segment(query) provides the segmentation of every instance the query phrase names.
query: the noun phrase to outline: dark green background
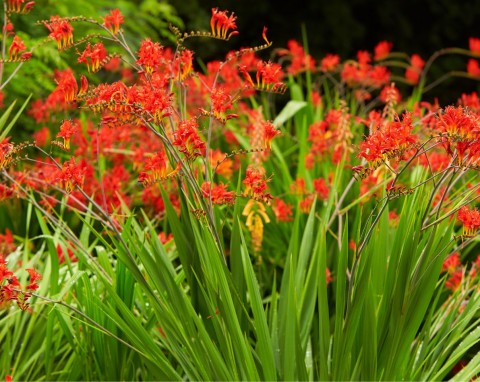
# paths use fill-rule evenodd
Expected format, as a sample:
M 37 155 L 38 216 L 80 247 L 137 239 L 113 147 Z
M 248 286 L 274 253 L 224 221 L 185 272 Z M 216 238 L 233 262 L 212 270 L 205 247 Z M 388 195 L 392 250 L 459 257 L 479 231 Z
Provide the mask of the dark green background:
M 289 39 L 302 40 L 301 25 L 306 27 L 310 52 L 317 59 L 322 57 L 327 53 L 338 53 L 343 59 L 353 58 L 359 49 L 372 51 L 377 42 L 385 39 L 394 43 L 394 50 L 420 54 L 425 60 L 438 49 L 450 46 L 468 48 L 468 37 L 480 37 L 480 1 L 424 0 L 420 1 L 410 0 L 376 1 L 354 0 L 308 0 L 286 1 L 236 0 L 215 1 L 207 0 L 170 1 L 186 24 L 186 29 L 201 29 L 208 28 L 211 7 L 217 7 L 235 12 L 240 35 L 235 37 L 235 43 L 227 48 L 250 45 L 262 42 L 259 37 L 264 24 L 269 28 L 268 36 L 274 43 L 274 47 L 284 47 Z M 428 94 L 426 98 L 440 97 L 440 102 L 454 102 L 461 92 L 476 90 L 478 84 L 467 79 L 456 79 L 448 81 Z M 431 70 L 432 79 L 450 70 L 465 70 L 467 57 L 441 57 Z M 201 51 L 202 57 L 213 58 L 221 52 L 224 45 L 212 43 Z

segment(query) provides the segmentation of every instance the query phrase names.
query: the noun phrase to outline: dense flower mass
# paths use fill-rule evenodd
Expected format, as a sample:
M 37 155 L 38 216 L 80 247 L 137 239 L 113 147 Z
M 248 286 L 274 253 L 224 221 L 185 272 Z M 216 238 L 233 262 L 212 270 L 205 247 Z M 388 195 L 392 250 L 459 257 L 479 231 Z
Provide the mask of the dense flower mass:
M 158 43 L 154 43 L 148 38 L 142 41 L 138 54 L 138 59 L 136 63 L 145 67 L 146 72 L 150 74 L 157 69 L 158 66 L 162 63 L 163 59 L 163 47 Z
M 235 202 L 235 193 L 232 191 L 227 191 L 225 184 L 214 184 L 212 187 L 210 182 L 204 182 L 201 187 L 204 197 L 211 200 L 213 204 L 231 204 Z
M 391 159 L 402 159 L 405 151 L 412 147 L 417 141 L 417 137 L 412 132 L 413 127 L 411 114 L 404 114 L 402 119 L 387 123 L 377 128 L 361 143 L 359 156 L 364 158 L 375 167 L 381 162 Z
M 381 40 L 373 50 L 359 50 L 355 57 L 346 59 L 331 53 L 316 59 L 299 42 L 292 40 L 269 56 L 258 53 L 271 45 L 264 28 L 258 46 L 234 49 L 218 60 L 205 62 L 192 40 L 222 43 L 238 33 L 235 14 L 213 7 L 209 30 L 184 32 L 171 25 L 171 39 L 129 36 L 124 31 L 156 29 L 165 3 L 145 2 L 137 8 L 155 9 L 138 23 L 115 9 L 101 17 L 53 17 L 39 23 L 47 28 L 41 45 L 11 24 L 33 6 L 22 0 L 6 0 L 0 89 L 25 65 L 44 67 L 45 45 L 57 45 L 62 64 L 75 63 L 43 75 L 46 85 L 35 93 L 24 117 L 36 130 L 22 142 L 8 135 L 18 118 L 8 90 L 0 94 L 0 102 L 6 105 L 0 142 L 0 314 L 8 329 L 0 332 L 0 342 L 9 342 L 0 358 L 15 378 L 138 379 L 220 379 L 405 380 L 450 378 L 451 359 L 475 358 L 474 346 L 478 341 L 480 249 L 477 236 L 480 226 L 478 171 L 480 167 L 480 98 L 477 92 L 462 94 L 454 105 L 444 106 L 438 101 L 425 102 L 424 94 L 451 74 L 471 80 L 479 78 L 480 39 L 471 38 L 467 48 L 447 48 L 429 58 L 393 51 L 393 43 Z M 451 53 L 464 57 L 459 69 L 436 81 L 429 70 L 436 59 Z M 15 350 L 22 335 L 27 343 L 41 344 L 24 365 Z M 136 363 L 130 368 L 105 367 L 116 358 Z M 48 367 L 37 367 L 54 349 L 62 349 L 62 356 L 46 360 Z M 14 318 L 14 305 L 32 313 L 32 317 Z M 68 367 L 77 361 L 83 364 L 72 375 Z M 49 341 L 29 338 L 36 330 Z M 467 369 L 478 374 L 480 367 L 473 362 Z
M 459 221 L 463 224 L 463 228 L 466 235 L 473 235 L 477 232 L 480 227 L 480 211 L 475 208 L 470 210 L 467 206 L 463 206 L 458 212 L 457 216 Z
M 268 200 L 273 198 L 267 191 L 267 183 L 270 179 L 265 179 L 263 172 L 257 168 L 252 167 L 248 167 L 246 171 L 246 175 L 243 181 L 245 188 L 244 194 L 250 196 L 254 198 L 268 201 Z
M 31 268 L 24 269 L 29 275 L 29 283 L 23 288 L 17 276 L 8 268 L 7 260 L 0 254 L 0 310 L 8 307 L 11 302 L 16 302 L 20 309 L 25 310 L 29 308 L 28 300 L 31 296 L 31 293 L 36 291 L 39 287 L 38 282 L 42 277 L 35 269 Z
M 74 190 L 76 186 L 82 186 L 85 179 L 85 172 L 86 174 L 85 165 L 81 162 L 76 164 L 75 158 L 70 158 L 70 160 L 66 161 L 58 172 L 55 180 L 61 184 L 67 194 L 69 194 Z
M 179 147 L 179 151 L 182 152 L 187 160 L 192 160 L 199 156 L 203 155 L 206 148 L 204 141 L 200 137 L 197 132 L 198 126 L 196 119 L 189 120 L 180 122 L 178 128 L 174 134 L 176 138 L 173 140 L 172 144 Z
M 148 185 L 156 182 L 162 179 L 167 177 L 168 173 L 168 161 L 166 155 L 164 151 L 160 151 L 155 154 L 146 160 L 144 167 L 144 171 L 140 173 L 138 180 L 144 184 L 144 185 Z

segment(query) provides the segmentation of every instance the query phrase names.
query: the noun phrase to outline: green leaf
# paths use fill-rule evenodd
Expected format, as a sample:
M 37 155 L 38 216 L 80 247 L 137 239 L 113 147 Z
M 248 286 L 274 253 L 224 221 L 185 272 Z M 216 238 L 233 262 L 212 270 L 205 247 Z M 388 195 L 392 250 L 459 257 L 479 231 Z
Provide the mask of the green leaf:
M 263 379 L 270 381 L 275 381 L 277 380 L 275 363 L 273 350 L 267 323 L 267 319 L 261 298 L 260 292 L 260 288 L 256 279 L 246 245 L 243 239 L 241 249 L 244 272 L 250 299 L 250 303 L 253 313 L 255 326 L 254 328 L 256 333 L 259 359 L 263 372 Z
M 273 126 L 278 127 L 282 125 L 288 120 L 291 118 L 302 109 L 307 106 L 307 102 L 303 101 L 290 100 L 285 106 L 282 110 L 273 121 Z
M 10 107 L 5 111 L 3 116 L 0 119 L 0 129 L 4 130 L 1 132 L 0 136 L 0 142 L 9 134 L 10 130 L 11 130 L 26 107 L 29 101 L 32 96 L 32 94 L 30 94 L 30 95 L 27 99 L 14 117 L 10 122 L 8 126 L 4 129 L 3 127 L 14 106 L 16 102 L 15 100 Z

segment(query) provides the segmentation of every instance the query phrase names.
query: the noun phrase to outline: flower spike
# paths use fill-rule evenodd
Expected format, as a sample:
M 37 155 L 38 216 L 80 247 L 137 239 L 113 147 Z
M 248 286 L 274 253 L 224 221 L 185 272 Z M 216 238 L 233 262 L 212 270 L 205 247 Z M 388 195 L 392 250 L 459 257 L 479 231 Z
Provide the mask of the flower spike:
M 235 22 L 236 18 L 233 13 L 228 17 L 228 11 L 219 11 L 218 8 L 212 8 L 212 15 L 210 23 L 212 32 L 212 36 L 221 39 L 228 40 L 234 35 L 238 34 L 237 27 Z

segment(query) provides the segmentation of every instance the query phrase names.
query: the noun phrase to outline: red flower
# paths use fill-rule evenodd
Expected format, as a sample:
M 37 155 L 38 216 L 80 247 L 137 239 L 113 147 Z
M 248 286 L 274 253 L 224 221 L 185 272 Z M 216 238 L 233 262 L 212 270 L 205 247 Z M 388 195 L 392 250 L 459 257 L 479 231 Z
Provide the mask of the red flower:
M 59 174 L 57 175 L 56 180 L 62 183 L 62 185 L 66 192 L 69 194 L 74 190 L 75 186 L 82 186 L 84 181 L 86 169 L 83 161 L 77 164 L 74 158 L 69 159 L 71 160 L 65 162 Z
M 475 112 L 480 112 L 480 98 L 479 98 L 477 93 L 475 92 L 470 93 L 472 94 L 468 94 L 462 93 L 460 101 L 459 99 L 459 104 L 463 106 L 464 107 L 468 108 Z
M 270 194 L 266 193 L 268 179 L 263 179 L 263 172 L 257 169 L 252 167 L 248 167 L 246 173 L 243 183 L 246 187 L 245 190 L 244 195 L 254 197 L 252 198 L 265 200 L 267 201 L 273 197 Z
M 79 131 L 79 129 L 78 122 L 72 122 L 72 120 L 65 120 L 60 127 L 60 130 L 56 137 L 57 138 L 63 138 L 64 140 L 64 148 L 67 150 L 71 149 L 70 148 L 70 138 Z
M 83 75 L 81 75 L 80 80 L 81 85 L 80 90 L 77 95 L 81 95 L 87 92 L 88 90 L 88 86 L 89 86 L 87 78 Z
M 278 221 L 283 222 L 288 222 L 293 220 L 292 213 L 293 206 L 284 202 L 284 201 L 280 199 L 276 199 L 275 202 L 273 209 L 275 215 Z
M 274 137 L 281 134 L 281 132 L 275 128 L 272 122 L 270 121 L 266 121 L 262 123 L 262 124 L 264 128 L 264 147 L 270 149 L 271 145 L 271 142 Z
M 72 69 L 67 69 L 63 71 L 55 71 L 55 79 L 57 83 L 57 87 L 54 93 L 57 92 L 61 96 L 62 94 L 65 102 L 70 102 L 74 101 L 78 91 L 78 85 L 73 73 Z
M 0 234 L 0 258 L 5 258 L 11 253 L 15 251 L 16 247 L 14 243 L 14 238 L 10 230 L 6 229 L 4 234 Z
M 420 73 L 416 68 L 410 67 L 408 69 L 407 67 L 405 74 L 405 78 L 409 83 L 413 85 L 417 85 L 419 81 Z
M 337 55 L 331 54 L 327 54 L 321 61 L 321 66 L 320 64 L 321 71 L 326 72 L 331 72 L 335 70 L 339 64 L 340 62 L 340 57 Z
M 27 13 L 34 7 L 35 3 L 35 1 L 31 1 L 27 3 L 22 8 L 22 4 L 26 1 L 24 0 L 8 0 L 7 3 L 7 12 Z
M 81 63 L 85 63 L 89 72 L 95 72 L 99 70 L 107 56 L 107 52 L 102 42 L 98 42 L 92 48 L 90 43 L 88 43 L 85 49 L 80 56 L 77 61 Z
M 312 196 L 313 195 L 309 195 L 304 198 L 304 199 L 300 201 L 299 206 L 299 208 L 301 212 L 306 214 L 310 213 L 310 212 L 314 199 Z
M 15 191 L 11 188 L 6 186 L 5 185 L 0 183 L 0 201 L 3 201 L 13 196 Z
M 20 12 L 22 3 L 24 3 L 25 0 L 8 0 L 7 3 L 7 10 L 13 12 Z
M 357 52 L 357 59 L 360 66 L 364 67 L 369 65 L 371 61 L 371 57 L 369 52 L 360 50 L 360 51 Z
M 110 30 L 113 34 L 117 34 L 119 30 L 120 25 L 124 23 L 124 19 L 119 9 L 113 9 L 109 14 L 105 16 L 103 25 Z
M 413 54 L 411 57 L 411 66 L 419 70 L 422 70 L 425 64 L 425 61 L 417 54 Z
M 295 180 L 295 182 L 290 185 L 290 190 L 293 195 L 302 196 L 305 194 L 306 190 L 306 188 L 305 179 L 301 178 L 299 178 Z
M 442 271 L 444 272 L 448 272 L 449 274 L 453 274 L 456 270 L 458 268 L 461 266 L 459 255 L 456 251 L 455 253 L 450 256 L 446 258 L 442 266 Z
M 329 189 L 324 179 L 323 178 L 313 179 L 313 185 L 318 197 L 323 200 L 324 200 L 328 199 L 329 195 Z
M 177 57 L 174 64 L 175 68 L 175 77 L 181 80 L 185 80 L 191 72 L 193 68 L 193 57 L 194 53 L 190 50 L 184 49 Z
M 177 167 L 169 172 L 168 165 L 168 160 L 166 155 L 162 150 L 151 157 L 147 159 L 144 169 L 145 171 L 140 173 L 139 176 L 138 181 L 143 183 L 145 187 L 153 184 L 158 181 L 167 179 L 176 175 L 179 171 L 181 167 L 181 163 L 178 163 Z
M 478 38 L 469 37 L 469 51 L 476 55 L 480 55 L 480 39 Z
M 158 234 L 158 237 L 162 243 L 162 244 L 166 244 L 168 242 L 173 239 L 173 235 L 174 234 L 170 233 L 168 235 L 163 231 Z
M 59 244 L 57 244 L 56 249 L 59 261 L 59 264 L 61 264 L 65 263 L 65 256 L 61 245 Z M 67 246 L 67 250 L 68 258 L 69 258 L 71 262 L 76 262 L 79 260 L 78 259 L 73 252 L 71 248 Z M 70 241 L 69 244 L 71 244 Z
M 420 156 L 419 160 L 421 165 L 425 167 L 430 169 L 431 171 L 436 172 L 446 169 L 450 163 L 451 159 L 449 155 L 445 153 L 441 153 L 432 151 L 427 154 Z
M 401 100 L 401 95 L 399 91 L 394 85 L 395 84 L 391 84 L 384 87 L 380 93 L 379 98 L 382 102 L 386 103 L 390 101 L 392 101 L 396 104 L 398 104 Z
M 19 58 L 20 61 L 26 61 L 30 60 L 31 56 L 32 56 L 32 52 L 25 52 L 21 54 Z
M 372 134 L 364 141 L 360 145 L 361 152 L 357 156 L 363 157 L 375 167 L 380 162 L 393 156 L 401 160 L 404 152 L 416 142 L 416 136 L 411 134 L 413 128 L 412 121 L 412 117 L 410 113 L 405 113 L 401 121 L 390 122 L 385 126 L 379 129 L 374 130 Z
M 174 134 L 175 138 L 172 144 L 179 147 L 179 151 L 183 153 L 187 160 L 192 160 L 199 156 L 203 155 L 206 147 L 205 142 L 203 142 L 197 132 L 198 126 L 196 119 L 191 119 L 186 121 L 182 121 L 179 123 L 179 127 Z
M 235 201 L 235 191 L 226 191 L 226 185 L 222 184 L 216 185 L 214 183 L 213 189 L 210 182 L 204 182 L 201 187 L 202 193 L 205 198 L 211 198 L 213 204 L 233 204 Z
M 474 235 L 480 227 L 480 212 L 475 208 L 470 210 L 467 206 L 463 206 L 458 212 L 457 218 L 463 223 L 464 229 L 464 233 L 467 235 Z
M 27 13 L 31 11 L 35 5 L 35 1 L 29 1 L 28 4 L 27 2 L 23 8 L 22 13 Z
M 284 83 L 280 81 L 283 76 L 283 72 L 281 66 L 278 64 L 270 62 L 258 61 L 257 65 L 256 82 L 253 81 L 245 66 L 240 66 L 239 70 L 240 70 L 244 77 L 248 85 L 255 89 L 263 91 L 268 91 L 272 92 L 281 93 L 285 92 L 286 88 Z
M 460 141 L 466 139 L 464 138 L 470 139 L 479 133 L 477 118 L 476 114 L 471 113 L 460 106 L 458 107 L 448 106 L 443 112 L 438 114 L 436 128 L 442 133 L 446 133 L 447 135 L 456 139 L 460 138 Z
M 458 270 L 452 274 L 450 278 L 446 280 L 445 285 L 447 288 L 453 291 L 457 290 L 459 286 L 460 286 L 463 279 L 463 272 L 462 270 Z
M 6 168 L 7 167 L 12 163 L 13 159 L 14 159 L 12 155 L 14 154 L 14 146 L 13 144 L 8 142 L 8 137 L 1 142 L 0 143 L 0 169 Z
M 374 51 L 374 60 L 377 61 L 383 60 L 388 57 L 393 45 L 391 42 L 385 41 L 381 41 L 375 46 Z
M 350 239 L 349 243 L 349 247 L 351 250 L 356 251 L 357 246 L 354 240 L 352 239 Z
M 312 104 L 316 107 L 320 107 L 322 104 L 322 99 L 320 93 L 317 91 L 312 91 L 311 94 Z
M 4 33 L 8 36 L 13 36 L 14 34 L 14 25 L 10 22 L 8 22 L 3 28 L 3 33 Z
M 51 16 L 49 22 L 44 22 L 45 27 L 50 31 L 49 37 L 57 41 L 58 50 L 63 49 L 73 44 L 73 28 L 68 21 L 69 20 L 62 19 L 58 16 Z
M 267 27 L 265 26 L 264 26 L 262 32 L 262 38 L 263 38 L 267 45 L 271 45 L 271 43 L 268 39 L 266 35 L 267 31 Z
M 212 15 L 210 23 L 212 34 L 213 37 L 228 40 L 232 36 L 238 34 L 237 27 L 235 22 L 236 18 L 233 13 L 228 17 L 228 11 L 219 11 L 218 8 L 212 8 Z
M 232 98 L 224 86 L 216 86 L 212 91 L 210 95 L 211 99 L 212 107 L 212 111 L 215 117 L 221 119 L 223 114 L 227 112 L 227 110 L 232 108 Z
M 330 284 L 333 279 L 331 275 L 331 270 L 330 272 L 329 268 L 326 268 L 326 282 L 327 286 Z
M 12 60 L 16 60 L 18 56 L 19 53 L 24 51 L 26 50 L 26 46 L 22 39 L 20 37 L 16 36 L 15 36 L 9 49 L 9 59 Z
M 293 40 L 288 40 L 287 45 L 288 49 L 281 50 L 278 55 L 287 55 L 291 58 L 291 62 L 287 69 L 288 73 L 295 75 L 302 72 L 309 71 L 313 71 L 315 68 L 315 61 L 310 55 L 306 53 L 304 49 L 297 41 Z
M 480 66 L 478 61 L 474 59 L 469 59 L 467 65 L 467 70 L 468 74 L 474 77 L 480 77 Z
M 151 74 L 160 64 L 162 62 L 163 50 L 165 48 L 158 43 L 153 43 L 150 38 L 148 38 L 142 41 L 138 55 L 139 58 L 136 63 L 144 66 L 147 73 Z
M 37 281 L 41 280 L 42 276 L 37 272 L 34 269 L 28 268 L 24 270 L 26 270 L 29 273 L 30 277 L 30 283 L 26 286 L 26 290 L 28 291 L 32 291 L 32 292 L 39 288 Z
M 257 84 L 261 83 L 264 84 L 273 84 L 278 83 L 282 79 L 283 75 L 282 67 L 278 64 L 270 62 L 260 61 L 257 64 Z
M 385 66 L 380 66 L 378 65 L 373 67 L 368 71 L 367 78 L 367 83 L 369 86 L 373 86 L 375 88 L 379 88 L 383 86 L 390 81 L 390 73 Z
M 353 86 L 360 83 L 364 81 L 366 77 L 366 71 L 360 68 L 357 62 L 346 62 L 343 66 L 342 70 L 341 75 L 342 80 L 348 84 L 349 86 Z
M 423 68 L 425 64 L 424 60 L 417 54 L 413 54 L 411 57 L 411 66 L 406 69 L 405 77 L 407 81 L 414 85 L 418 84 L 419 78 Z

